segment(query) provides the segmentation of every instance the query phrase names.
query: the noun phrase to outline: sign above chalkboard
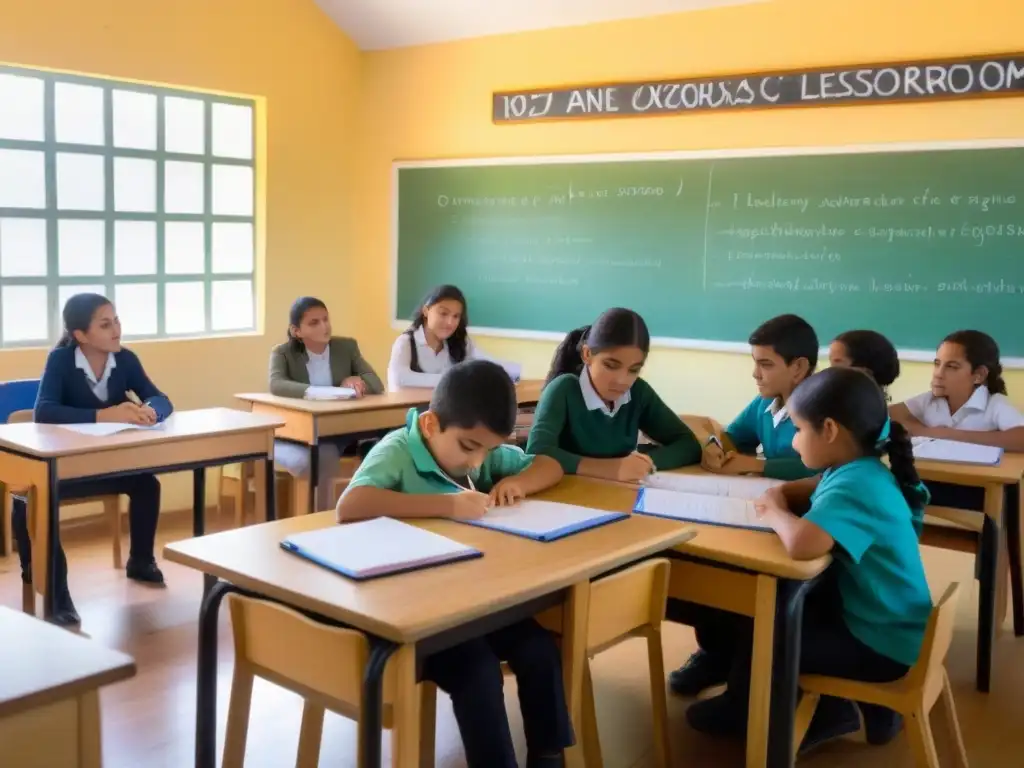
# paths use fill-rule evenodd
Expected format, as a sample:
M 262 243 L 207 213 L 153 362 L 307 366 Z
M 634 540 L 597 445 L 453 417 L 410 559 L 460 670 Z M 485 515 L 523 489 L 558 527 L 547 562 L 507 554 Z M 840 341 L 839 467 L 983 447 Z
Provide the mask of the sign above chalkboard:
M 717 111 L 750 108 L 777 108 L 979 98 L 998 96 L 1024 95 L 1024 54 L 999 54 L 994 56 L 815 69 L 725 76 L 625 82 L 515 91 L 494 92 L 492 101 L 493 121 L 499 123 L 654 115 L 675 115 L 697 111 Z

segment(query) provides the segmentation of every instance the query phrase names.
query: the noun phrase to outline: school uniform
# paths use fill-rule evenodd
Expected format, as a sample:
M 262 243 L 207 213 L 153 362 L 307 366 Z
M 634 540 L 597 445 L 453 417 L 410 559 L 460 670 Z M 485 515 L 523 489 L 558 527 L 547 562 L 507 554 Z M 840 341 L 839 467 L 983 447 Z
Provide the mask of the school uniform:
M 397 391 L 404 388 L 435 388 L 442 376 L 455 362 L 451 359 L 447 339 L 442 345 L 440 351 L 435 351 L 427 342 L 423 326 L 399 335 L 393 344 L 387 372 L 388 391 Z M 473 343 L 472 339 L 467 338 L 464 361 L 483 359 L 498 362 L 484 353 Z
M 966 403 L 955 413 L 951 413 L 947 399 L 926 392 L 909 399 L 904 403 L 911 415 L 927 427 L 985 432 L 1004 431 L 1024 426 L 1024 417 L 1004 394 L 991 394 L 988 388 L 983 385 L 976 388 Z M 928 484 L 934 505 L 981 511 L 984 503 L 984 489 L 935 482 Z
M 537 407 L 527 446 L 528 452 L 552 457 L 558 461 L 566 474 L 575 474 L 583 458 L 623 458 L 638 449 L 638 439 L 641 432 L 659 444 L 640 448 L 652 458 L 657 470 L 667 470 L 698 463 L 701 457 L 701 446 L 691 431 L 663 401 L 646 381 L 638 378 L 629 390 L 609 407 L 595 389 L 585 368 L 579 375 L 565 374 L 554 379 L 545 387 Z
M 526 739 L 530 757 L 559 753 L 574 742 L 564 694 L 559 652 L 551 634 L 532 619 L 526 619 L 426 658 L 422 675 L 450 695 L 470 768 L 516 768 L 517 764 L 504 701 L 500 661 L 506 661 L 516 676 Z M 369 452 L 344 493 L 359 487 L 372 487 L 412 494 L 454 494 L 471 486 L 482 492 L 489 492 L 500 479 L 521 473 L 532 463 L 533 457 L 511 445 L 502 445 L 491 451 L 482 466 L 470 473 L 469 478 L 453 478 L 443 471 L 433 458 L 420 431 L 416 409 L 408 412 L 406 426 L 388 434 Z
M 384 390 L 383 384 L 369 363 L 362 355 L 356 341 L 349 338 L 333 337 L 321 354 L 309 352 L 302 344 L 290 341 L 275 347 L 271 353 L 269 367 L 269 387 L 271 394 L 283 397 L 302 398 L 310 386 L 339 387 L 345 379 L 356 376 L 365 382 L 367 394 L 381 394 Z M 318 455 L 318 493 L 321 500 L 329 499 L 334 480 L 339 474 L 341 453 L 351 441 L 350 436 L 339 439 L 324 439 L 319 442 Z M 275 464 L 297 478 L 308 475 L 310 468 L 310 449 L 306 446 L 282 440 L 275 440 Z
M 787 409 L 780 398 L 770 399 L 758 396 L 733 420 L 724 432 L 738 452 L 749 455 L 756 455 L 760 447 L 764 457 L 764 476 L 772 478 L 786 480 L 793 480 L 811 476 L 815 473 L 804 466 L 792 444 L 796 431 Z
M 174 411 L 171 402 L 148 378 L 137 356 L 127 348 L 109 354 L 102 374 L 97 377 L 78 345 L 56 348 L 49 354 L 42 376 L 34 412 L 36 423 L 96 423 L 98 411 L 128 401 L 127 392 L 132 391 L 156 413 L 158 421 L 164 421 Z M 62 501 L 101 495 L 127 495 L 129 499 L 130 553 L 126 569 L 130 577 L 145 581 L 163 581 L 155 569 L 154 544 L 160 505 L 160 482 L 153 474 L 138 474 L 118 478 L 98 480 L 68 480 L 60 482 L 59 490 Z M 15 498 L 12 518 L 24 579 L 31 579 L 31 551 L 24 500 Z M 58 562 L 59 590 L 66 590 L 66 558 L 61 548 Z
M 825 675 L 869 682 L 888 682 L 902 677 L 918 660 L 932 606 L 918 540 L 923 520 L 923 507 L 911 508 L 890 470 L 878 458 L 866 457 L 824 472 L 804 518 L 825 530 L 835 540 L 834 562 L 823 584 L 812 592 L 804 608 L 799 673 Z M 698 629 L 710 645 L 707 652 L 730 657 L 727 695 L 739 714 L 745 713 L 749 694 L 753 631 L 752 619 L 707 608 Z M 877 719 L 891 712 L 868 708 L 864 713 Z

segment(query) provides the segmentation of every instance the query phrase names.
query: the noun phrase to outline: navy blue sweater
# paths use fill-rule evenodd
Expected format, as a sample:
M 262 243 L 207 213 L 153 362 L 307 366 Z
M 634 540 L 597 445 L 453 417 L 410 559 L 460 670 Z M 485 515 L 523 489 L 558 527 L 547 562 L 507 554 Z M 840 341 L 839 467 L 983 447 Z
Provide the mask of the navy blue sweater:
M 41 423 L 95 423 L 98 410 L 118 405 L 128 400 L 127 391 L 131 390 L 157 413 L 158 422 L 165 419 L 174 411 L 171 402 L 148 378 L 137 356 L 127 348 L 115 353 L 115 365 L 108 380 L 108 401 L 102 401 L 94 393 L 85 372 L 76 366 L 74 346 L 53 348 L 47 359 L 40 385 L 34 412 L 35 421 Z

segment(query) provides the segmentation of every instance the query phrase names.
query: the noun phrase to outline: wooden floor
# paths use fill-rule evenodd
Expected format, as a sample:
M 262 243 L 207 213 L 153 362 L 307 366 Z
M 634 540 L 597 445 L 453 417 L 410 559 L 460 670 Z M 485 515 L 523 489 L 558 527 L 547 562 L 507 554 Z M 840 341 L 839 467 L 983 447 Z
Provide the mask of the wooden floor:
M 108 539 L 99 525 L 66 534 L 73 594 L 83 619 L 82 631 L 100 642 L 135 656 L 139 675 L 103 691 L 104 756 L 106 768 L 183 768 L 192 764 L 195 700 L 196 621 L 202 584 L 200 575 L 168 563 L 162 563 L 170 587 L 162 591 L 127 582 L 112 566 Z M 976 593 L 970 556 L 926 549 L 926 559 L 933 592 L 940 592 L 954 579 L 971 585 L 961 602 L 956 633 L 948 664 L 971 764 L 976 768 L 1003 768 L 1020 764 L 1024 739 L 1024 638 L 1017 640 L 1006 630 L 997 639 L 992 693 L 983 696 L 974 691 Z M 602 743 L 606 768 L 646 768 L 652 766 L 644 643 L 635 640 L 604 653 L 593 662 Z M 269 684 L 256 683 L 247 757 L 247 768 L 278 768 L 293 764 L 302 707 L 298 698 Z M 743 765 L 743 747 L 704 738 L 688 729 L 683 714 L 688 701 L 671 697 L 669 715 L 674 726 L 674 764 L 682 766 L 725 768 Z M 852 741 L 827 746 L 799 762 L 805 767 L 866 768 L 911 766 L 908 751 L 902 737 L 886 748 L 874 748 Z M 354 728 L 350 721 L 328 714 L 320 763 L 341 768 L 355 765 Z M 448 701 L 442 697 L 438 705 L 437 768 L 455 768 L 466 765 Z M 666 669 L 683 661 L 695 645 L 690 629 L 666 624 Z M 20 607 L 20 586 L 16 557 L 0 560 L 0 603 Z M 220 719 L 221 738 L 232 665 L 229 625 L 225 622 L 221 630 Z M 509 681 L 506 694 L 521 757 L 525 761 L 514 682 Z M 170 519 L 162 525 L 161 538 L 167 542 L 188 536 L 190 527 Z

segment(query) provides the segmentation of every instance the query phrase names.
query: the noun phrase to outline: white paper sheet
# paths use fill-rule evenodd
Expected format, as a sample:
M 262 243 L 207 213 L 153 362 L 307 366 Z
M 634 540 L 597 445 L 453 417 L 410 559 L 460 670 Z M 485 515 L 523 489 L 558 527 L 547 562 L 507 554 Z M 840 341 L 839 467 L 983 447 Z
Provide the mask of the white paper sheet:
M 343 400 L 356 398 L 356 393 L 355 389 L 340 387 L 309 386 L 307 389 L 304 396 L 306 400 Z
M 709 474 L 687 474 L 664 472 L 659 472 L 648 477 L 643 484 L 647 487 L 703 495 L 753 500 L 758 498 L 771 488 L 783 484 L 779 480 L 764 478 L 725 476 Z
M 639 495 L 635 511 L 643 513 L 672 518 L 686 521 L 760 530 L 771 530 L 770 526 L 757 517 L 752 500 L 745 499 L 687 493 L 649 487 L 645 487 Z
M 522 367 L 520 363 L 504 362 L 503 361 L 502 366 L 514 382 L 518 383 L 521 379 Z
M 540 540 L 551 540 L 599 525 L 626 516 L 620 513 L 615 513 L 574 505 L 528 499 L 510 507 L 497 507 L 490 510 L 482 519 L 460 521 Z
M 366 578 L 421 567 L 440 564 L 478 554 L 478 550 L 443 536 L 391 518 L 378 518 L 296 534 L 283 541 L 285 548 L 333 570 L 358 578 Z
M 1004 452 L 1002 448 L 948 440 L 925 438 L 913 438 L 913 452 L 916 459 L 968 464 L 989 465 L 998 465 Z
M 65 424 L 55 425 L 62 428 L 82 435 L 103 437 L 112 435 L 127 431 L 140 430 L 150 430 L 160 427 L 160 424 L 146 426 L 127 423 L 103 422 L 97 422 L 95 423 Z

